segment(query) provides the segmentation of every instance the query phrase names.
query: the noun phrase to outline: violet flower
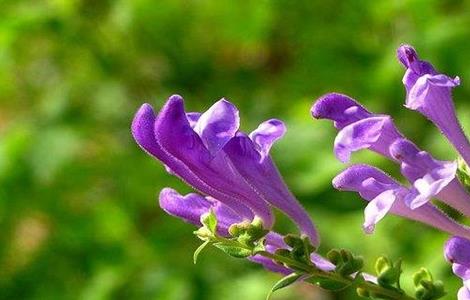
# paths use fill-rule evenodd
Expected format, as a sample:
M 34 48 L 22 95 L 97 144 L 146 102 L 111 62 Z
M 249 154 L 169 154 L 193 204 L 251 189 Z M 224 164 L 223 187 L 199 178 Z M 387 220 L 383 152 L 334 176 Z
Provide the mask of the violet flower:
M 463 282 L 463 287 L 459 290 L 458 295 L 458 300 L 470 300 L 470 240 L 457 236 L 455 236 L 447 241 L 444 247 L 444 255 L 447 261 L 451 263 L 454 274 L 461 278 Z
M 407 94 L 405 106 L 410 109 L 418 111 L 435 124 L 455 147 L 466 163 L 470 165 L 470 144 L 463 131 L 457 118 L 454 105 L 451 94 L 452 89 L 460 84 L 460 77 L 451 78 L 446 75 L 438 73 L 430 63 L 419 59 L 419 58 L 414 48 L 408 45 L 403 45 L 398 48 L 397 53 L 398 59 L 406 69 L 403 79 Z
M 388 212 L 423 223 L 454 235 L 460 235 L 470 238 L 470 229 L 462 225 L 455 222 L 434 206 L 428 203 L 421 206 L 415 209 L 411 209 L 405 205 L 405 199 L 411 195 L 414 191 L 405 187 L 380 170 L 371 166 L 358 164 L 351 166 L 338 175 L 333 180 L 333 186 L 337 189 L 343 191 L 353 191 L 359 193 L 361 197 L 369 202 L 364 212 L 365 218 L 363 228 L 366 233 L 372 233 L 376 225 Z
M 456 178 L 457 162 L 440 161 L 435 159 L 428 153 L 419 149 L 399 132 L 390 116 L 371 113 L 350 97 L 336 93 L 330 93 L 319 98 L 314 104 L 311 111 L 313 117 L 317 119 L 329 119 L 333 121 L 335 126 L 339 131 L 334 144 L 334 151 L 338 159 L 343 162 L 349 161 L 351 153 L 363 149 L 369 149 L 382 155 L 400 164 L 402 173 L 413 185 L 412 193 L 406 198 L 406 204 L 413 209 L 417 208 L 435 197 L 465 214 L 470 216 L 470 196 Z
M 262 124 L 248 136 L 239 131 L 239 113 L 234 105 L 223 99 L 217 102 L 204 113 L 185 113 L 183 99 L 177 95 L 173 95 L 156 116 L 150 104 L 145 104 L 138 110 L 132 124 L 132 133 L 138 144 L 147 152 L 162 162 L 171 173 L 177 176 L 203 194 L 217 200 L 245 220 L 252 220 L 256 216 L 262 220 L 264 227 L 268 229 L 272 227 L 274 220 L 271 206 L 277 207 L 296 223 L 302 234 L 306 234 L 316 247 L 319 243 L 318 234 L 308 214 L 287 188 L 269 155 L 271 145 L 285 133 L 285 127 L 280 120 L 270 120 Z

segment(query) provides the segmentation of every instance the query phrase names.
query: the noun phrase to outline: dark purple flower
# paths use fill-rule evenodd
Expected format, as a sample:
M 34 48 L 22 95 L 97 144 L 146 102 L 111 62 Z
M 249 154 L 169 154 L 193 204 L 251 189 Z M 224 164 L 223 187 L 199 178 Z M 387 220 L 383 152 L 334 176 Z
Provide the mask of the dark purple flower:
M 405 106 L 410 109 L 418 111 L 425 116 L 435 124 L 455 147 L 467 164 L 470 164 L 470 144 L 463 131 L 457 118 L 451 93 L 452 89 L 460 84 L 460 77 L 451 78 L 443 74 L 439 74 L 430 63 L 420 60 L 414 48 L 408 45 L 403 45 L 398 48 L 397 53 L 399 59 L 406 69 L 403 79 L 407 94 Z
M 462 279 L 464 286 L 459 290 L 458 295 L 459 300 L 470 300 L 470 240 L 458 236 L 454 236 L 447 241 L 444 247 L 444 255 L 447 261 L 448 261 L 452 264 L 452 268 L 455 275 Z
M 137 113 L 132 124 L 132 132 L 135 139 L 142 148 L 162 162 L 171 173 L 179 177 L 203 194 L 222 203 L 243 219 L 252 220 L 256 215 L 262 220 L 265 227 L 269 229 L 273 223 L 272 205 L 280 209 L 296 223 L 302 233 L 308 235 L 314 245 L 318 245 L 319 241 L 315 227 L 307 213 L 287 188 L 269 155 L 271 145 L 285 133 L 285 126 L 281 121 L 273 119 L 263 123 L 249 135 L 239 132 L 239 113 L 234 105 L 223 99 L 217 102 L 204 113 L 185 113 L 183 99 L 175 94 L 169 99 L 157 116 L 150 105 L 144 104 Z
M 370 233 L 374 230 L 376 223 L 382 219 L 388 212 L 413 220 L 419 221 L 430 226 L 434 227 L 454 235 L 460 235 L 470 237 L 470 230 L 464 226 L 455 222 L 430 203 L 424 204 L 414 210 L 405 205 L 405 199 L 414 192 L 413 191 L 401 185 L 379 169 L 366 165 L 352 165 L 333 179 L 333 185 L 337 190 L 358 192 L 362 198 L 369 202 L 365 210 L 365 221 L 363 227 L 366 233 Z

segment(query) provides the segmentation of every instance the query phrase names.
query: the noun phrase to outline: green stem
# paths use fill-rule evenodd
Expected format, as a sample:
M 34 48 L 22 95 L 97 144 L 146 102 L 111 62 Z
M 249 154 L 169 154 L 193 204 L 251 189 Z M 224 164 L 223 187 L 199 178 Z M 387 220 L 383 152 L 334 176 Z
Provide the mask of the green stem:
M 300 270 L 307 275 L 323 278 L 346 284 L 351 284 L 354 282 L 354 278 L 350 277 L 344 277 L 337 273 L 333 272 L 327 272 L 319 269 L 312 265 L 310 265 L 294 260 L 293 259 L 265 251 L 259 251 L 254 254 L 263 256 L 279 262 L 285 263 L 286 265 L 295 266 L 299 270 Z M 378 285 L 372 282 L 363 281 L 357 284 L 357 288 L 362 288 L 378 296 L 382 296 L 388 299 L 401 300 L 416 300 L 416 299 L 398 291 L 391 290 Z M 238 242 L 238 241 L 218 236 L 214 240 L 215 242 L 219 242 L 253 251 L 253 248 Z

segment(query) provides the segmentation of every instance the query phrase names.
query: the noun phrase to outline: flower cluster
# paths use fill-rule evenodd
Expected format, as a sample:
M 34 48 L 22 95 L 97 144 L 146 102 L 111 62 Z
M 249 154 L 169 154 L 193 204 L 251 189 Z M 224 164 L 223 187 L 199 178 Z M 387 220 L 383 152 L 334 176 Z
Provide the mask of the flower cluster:
M 436 198 L 470 217 L 470 196 L 456 177 L 457 162 L 437 160 L 429 153 L 420 149 L 399 131 L 390 116 L 372 113 L 350 97 L 335 92 L 323 96 L 314 103 L 311 112 L 315 119 L 328 119 L 334 121 L 335 128 L 339 131 L 334 142 L 334 153 L 341 162 L 348 162 L 352 153 L 362 149 L 368 149 L 380 154 L 400 165 L 402 175 L 410 182 L 409 186 L 401 184 L 377 168 L 367 165 L 352 165 L 333 179 L 333 185 L 336 189 L 357 192 L 369 203 L 365 210 L 364 230 L 371 234 L 376 224 L 388 212 L 421 222 L 455 235 L 470 237 L 470 230 L 450 219 L 430 202 L 431 198 Z M 452 79 L 436 72 L 430 64 L 419 59 L 414 49 L 404 44 L 398 50 L 398 58 L 407 69 L 403 81 L 407 91 L 406 107 L 418 110 L 436 124 L 449 139 L 464 158 L 470 153 L 470 147 L 455 116 L 450 90 L 454 86 L 458 84 L 458 78 Z
M 352 153 L 362 149 L 369 149 L 399 164 L 401 173 L 410 184 L 401 184 L 379 169 L 369 165 L 359 164 L 350 166 L 333 179 L 333 186 L 338 190 L 358 192 L 362 198 L 369 202 L 364 211 L 365 219 L 363 226 L 366 233 L 371 233 L 377 224 L 388 212 L 421 222 L 456 236 L 470 238 L 470 228 L 458 223 L 451 219 L 436 207 L 430 200 L 436 198 L 459 211 L 466 216 L 470 216 L 470 196 L 457 177 L 457 161 L 443 161 L 435 159 L 430 153 L 422 150 L 400 132 L 390 116 L 372 113 L 350 97 L 335 92 L 320 97 L 314 104 L 311 110 L 312 116 L 316 119 L 328 119 L 333 121 L 338 133 L 334 142 L 334 152 L 339 161 L 344 163 L 348 162 Z M 411 46 L 402 45 L 397 52 L 398 59 L 406 69 L 403 81 L 406 91 L 406 107 L 417 111 L 434 123 L 455 148 L 466 163 L 470 164 L 470 145 L 458 121 L 451 95 L 451 89 L 460 84 L 459 77 L 452 78 L 437 72 L 430 63 L 420 60 L 416 52 Z M 465 239 L 456 238 L 447 244 L 447 258 L 465 256 L 463 252 L 470 252 L 470 242 L 463 246 Z M 470 279 L 468 269 L 463 272 L 463 263 L 456 267 L 454 261 L 454 271 L 465 280 Z M 468 299 L 470 293 L 468 289 L 462 289 L 459 294 L 462 299 Z M 470 262 L 467 256 L 466 265 Z
M 394 262 L 382 257 L 376 263 L 376 277 L 362 273 L 363 259 L 345 250 L 331 250 L 325 259 L 314 252 L 319 245 L 319 235 L 310 217 L 285 184 L 270 155 L 270 148 L 286 133 L 286 127 L 282 121 L 275 119 L 265 121 L 249 134 L 240 131 L 239 111 L 233 104 L 222 98 L 203 113 L 185 111 L 182 96 L 172 95 L 157 114 L 149 104 L 142 105 L 132 121 L 132 135 L 140 147 L 150 155 L 162 162 L 168 172 L 194 188 L 198 192 L 183 195 L 170 188 L 164 188 L 159 194 L 159 204 L 164 211 L 198 227 L 196 235 L 205 242 L 195 252 L 195 261 L 201 249 L 210 244 L 235 257 L 243 257 L 260 264 L 269 270 L 287 275 L 273 287 L 273 291 L 289 285 L 300 279 L 331 290 L 355 285 L 359 295 L 376 299 L 411 299 L 400 287 L 401 261 Z M 458 77 L 452 78 L 438 73 L 430 63 L 419 59 L 415 50 L 406 44 L 398 48 L 398 59 L 406 69 L 403 80 L 406 90 L 406 107 L 419 112 L 433 122 L 456 149 L 464 162 L 438 160 L 429 153 L 421 149 L 401 133 L 390 116 L 372 113 L 350 97 L 334 92 L 320 97 L 313 105 L 311 113 L 314 118 L 332 120 L 338 133 L 334 141 L 334 154 L 342 162 L 347 164 L 353 152 L 369 149 L 397 163 L 408 184 L 401 183 L 376 167 L 364 164 L 352 164 L 333 179 L 333 186 L 339 190 L 356 192 L 368 202 L 364 212 L 365 217 L 363 228 L 366 233 L 373 233 L 376 225 L 388 212 L 426 224 L 455 236 L 445 245 L 445 257 L 453 266 L 454 273 L 463 280 L 464 285 L 459 292 L 459 300 L 470 300 L 470 228 L 451 219 L 432 202 L 434 198 L 456 209 L 466 216 L 470 216 L 470 194 L 466 191 L 470 178 L 470 145 L 457 119 L 450 91 L 460 83 Z M 417 300 L 441 298 L 445 293 L 441 282 L 433 280 L 429 271 L 423 269 L 414 276 Z M 272 230 L 274 222 L 273 207 L 278 209 L 298 226 L 299 235 L 282 235 Z M 464 173 L 468 178 L 460 180 Z
M 157 115 L 149 104 L 144 104 L 137 112 L 132 124 L 132 133 L 137 143 L 148 153 L 162 162 L 169 173 L 178 177 L 196 189 L 200 194 L 192 193 L 184 196 L 170 188 L 164 188 L 159 195 L 160 206 L 169 214 L 180 218 L 197 226 L 202 226 L 200 218 L 210 211 L 214 212 L 218 221 L 217 232 L 222 236 L 228 236 L 232 225 L 259 220 L 265 229 L 271 230 L 274 222 L 272 207 L 278 208 L 295 222 L 301 234 L 306 235 L 314 246 L 319 246 L 319 237 L 315 227 L 308 214 L 287 188 L 269 154 L 270 149 L 274 143 L 284 135 L 286 128 L 282 121 L 273 119 L 261 123 L 257 129 L 247 135 L 239 130 L 239 112 L 233 104 L 224 99 L 217 102 L 203 113 L 185 112 L 183 97 L 172 95 Z M 287 248 L 281 235 L 271 231 L 266 236 L 266 249 L 271 252 L 281 248 Z M 285 273 L 289 271 L 264 258 L 255 256 L 251 260 L 261 263 L 269 269 Z M 312 253 L 312 260 L 322 263 L 322 259 Z

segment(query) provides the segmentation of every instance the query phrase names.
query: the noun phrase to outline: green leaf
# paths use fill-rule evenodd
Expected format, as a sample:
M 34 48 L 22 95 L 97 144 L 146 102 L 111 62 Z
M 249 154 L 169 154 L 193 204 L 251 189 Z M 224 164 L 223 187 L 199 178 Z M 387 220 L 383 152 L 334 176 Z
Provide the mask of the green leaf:
M 212 209 L 207 213 L 202 215 L 201 218 L 201 223 L 214 234 L 216 233 L 217 221 L 216 216 Z
M 195 251 L 193 255 L 193 260 L 195 265 L 197 263 L 197 259 L 202 250 L 210 243 L 210 240 L 206 240 L 205 242 L 198 247 Z
M 304 281 L 317 285 L 326 290 L 335 291 L 339 291 L 344 289 L 352 285 L 352 282 L 345 283 L 321 277 L 317 277 L 313 276 L 315 277 L 311 277 Z
M 245 258 L 250 256 L 254 253 L 249 249 L 244 248 L 225 244 L 223 243 L 216 243 L 215 246 L 227 254 L 233 257 L 240 258 Z
M 193 259 L 195 265 L 197 262 L 197 258 L 203 249 L 207 247 L 206 246 L 212 241 L 208 240 L 207 240 L 198 247 L 197 248 L 195 252 L 194 250 Z
M 269 300 L 273 293 L 278 290 L 282 289 L 291 285 L 297 281 L 302 275 L 303 274 L 293 273 L 284 277 L 276 283 L 274 285 L 271 289 L 266 298 L 266 300 Z

